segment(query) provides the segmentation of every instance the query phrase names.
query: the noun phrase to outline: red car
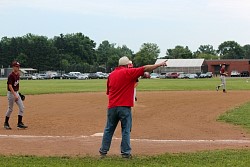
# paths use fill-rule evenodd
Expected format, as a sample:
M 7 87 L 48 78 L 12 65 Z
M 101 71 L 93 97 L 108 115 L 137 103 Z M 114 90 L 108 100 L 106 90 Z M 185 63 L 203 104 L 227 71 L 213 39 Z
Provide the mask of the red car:
M 144 72 L 144 75 L 141 77 L 144 78 L 149 79 L 151 77 L 149 72 Z
M 174 79 L 178 78 L 179 74 L 175 72 L 171 73 L 170 72 L 167 76 L 167 78 Z

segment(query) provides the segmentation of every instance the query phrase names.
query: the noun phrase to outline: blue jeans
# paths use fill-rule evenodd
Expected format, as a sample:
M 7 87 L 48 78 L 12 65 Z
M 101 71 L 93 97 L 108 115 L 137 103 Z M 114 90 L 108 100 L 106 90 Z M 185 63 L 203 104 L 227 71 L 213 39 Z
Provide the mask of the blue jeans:
M 124 155 L 129 155 L 131 151 L 130 142 L 130 135 L 132 124 L 132 120 L 131 107 L 115 107 L 107 110 L 107 121 L 106 126 L 104 130 L 104 134 L 103 136 L 102 143 L 101 147 L 99 151 L 102 154 L 107 154 L 110 148 L 112 138 L 115 130 L 119 121 L 121 121 L 122 135 L 122 139 L 120 149 L 121 147 L 121 154 Z

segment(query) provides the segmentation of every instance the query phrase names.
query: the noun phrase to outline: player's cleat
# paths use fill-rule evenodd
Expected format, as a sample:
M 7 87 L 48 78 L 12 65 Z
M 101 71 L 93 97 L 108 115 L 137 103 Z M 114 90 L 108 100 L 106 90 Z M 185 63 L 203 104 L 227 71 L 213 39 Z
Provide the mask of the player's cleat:
M 21 122 L 22 123 L 18 123 L 17 126 L 17 128 L 21 129 L 25 129 L 29 127 L 25 125 Z
M 132 155 L 130 154 L 122 154 L 122 158 L 127 159 L 132 159 Z
M 106 158 L 106 154 L 104 154 L 100 153 L 100 159 L 102 159 Z
M 223 88 L 223 93 L 227 93 L 228 92 L 224 89 Z
M 4 124 L 4 128 L 7 130 L 11 130 L 12 128 L 8 125 L 10 124 L 5 122 Z
M 217 92 L 219 90 L 219 86 L 217 86 L 216 89 Z

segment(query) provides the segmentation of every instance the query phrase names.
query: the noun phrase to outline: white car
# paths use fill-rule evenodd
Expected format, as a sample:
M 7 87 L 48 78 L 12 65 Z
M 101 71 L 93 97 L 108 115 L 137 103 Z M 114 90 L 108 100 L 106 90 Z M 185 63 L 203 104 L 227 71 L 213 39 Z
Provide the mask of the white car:
M 151 79 L 154 79 L 159 78 L 159 74 L 155 73 L 151 73 L 150 76 Z
M 239 77 L 240 75 L 240 73 L 238 71 L 234 70 L 231 72 L 231 77 Z
M 32 80 L 36 80 L 38 78 L 36 76 L 32 75 Z
M 77 79 L 82 80 L 88 79 L 88 75 L 86 74 L 82 74 L 80 75 L 79 75 Z
M 36 75 L 37 79 L 44 79 L 48 76 L 45 74 L 38 74 Z
M 182 74 L 179 74 L 178 78 L 180 79 L 184 79 L 189 78 L 186 74 L 180 73 Z
M 196 74 L 187 74 L 188 78 L 191 79 L 197 79 L 198 77 L 198 75 Z

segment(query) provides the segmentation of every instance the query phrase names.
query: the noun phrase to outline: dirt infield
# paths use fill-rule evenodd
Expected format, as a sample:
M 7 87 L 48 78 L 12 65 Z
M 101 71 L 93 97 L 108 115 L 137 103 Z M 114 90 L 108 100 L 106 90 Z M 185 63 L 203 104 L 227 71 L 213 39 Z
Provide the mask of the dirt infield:
M 234 91 L 223 94 L 222 92 L 210 91 L 164 91 L 160 92 L 138 92 L 138 101 L 133 109 L 133 125 L 131 137 L 132 154 L 148 155 L 169 152 L 187 152 L 212 149 L 239 148 L 246 148 L 250 146 L 250 135 L 242 128 L 216 121 L 219 115 L 230 109 L 240 105 L 250 100 L 249 91 Z M 101 134 L 104 128 L 106 120 L 106 114 L 107 98 L 104 92 L 96 93 L 55 94 L 47 95 L 26 96 L 24 122 L 30 127 L 26 130 L 19 130 L 15 128 L 17 119 L 17 107 L 15 104 L 15 110 L 10 119 L 10 124 L 13 130 L 6 130 L 0 127 L 0 154 L 7 154 L 44 155 L 46 156 L 57 155 L 68 155 L 72 156 L 83 155 L 98 155 L 98 150 L 101 143 Z M 118 127 L 113 139 L 110 154 L 119 154 L 120 141 L 121 135 L 120 127 Z M 0 124 L 3 125 L 4 117 L 7 105 L 7 101 L 6 97 L 0 97 L 0 109 L 2 114 L 0 116 Z

